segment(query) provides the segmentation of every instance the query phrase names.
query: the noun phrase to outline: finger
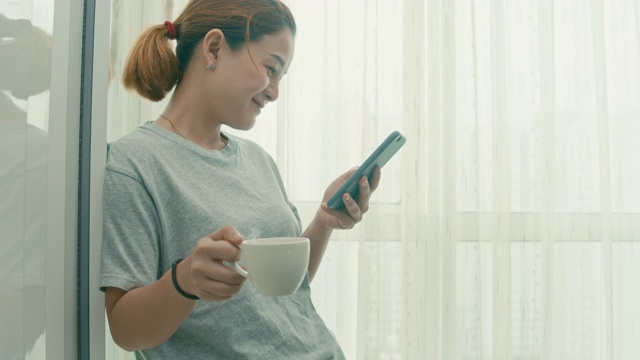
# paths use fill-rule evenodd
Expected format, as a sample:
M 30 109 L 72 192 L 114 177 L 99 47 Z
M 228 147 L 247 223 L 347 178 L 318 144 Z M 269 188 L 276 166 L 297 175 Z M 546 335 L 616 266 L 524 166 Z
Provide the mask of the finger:
M 213 243 L 209 248 L 207 252 L 209 258 L 215 262 L 220 261 L 229 261 L 231 262 L 240 260 L 240 248 L 231 242 L 220 240 Z
M 381 170 L 380 166 L 376 166 L 374 169 L 370 182 L 369 186 L 371 192 L 375 191 L 379 184 L 381 179 Z
M 227 225 L 223 227 L 208 235 L 211 239 L 216 240 L 225 240 L 234 244 L 238 246 L 242 243 L 244 239 L 240 233 L 231 225 Z
M 368 211 L 371 192 L 368 180 L 366 176 L 363 176 L 359 182 L 359 194 L 357 199 L 357 203 L 359 207 L 362 214 L 366 213 Z
M 245 282 L 246 278 L 244 277 L 234 270 L 226 266 L 221 262 L 216 262 L 210 267 L 208 272 L 203 274 L 207 280 L 219 282 L 229 285 L 239 285 Z
M 221 260 L 228 261 L 235 261 L 239 260 L 240 254 L 240 250 L 238 246 L 230 242 L 222 240 L 214 240 L 207 236 L 201 239 L 200 239 L 194 250 L 192 264 L 193 270 L 203 272 L 210 267 L 213 262 Z
M 362 213 L 358 204 L 348 193 L 343 195 L 343 201 L 345 204 L 346 209 L 351 218 L 357 222 L 359 222 L 362 218 Z
M 193 288 L 198 290 L 192 292 L 203 299 L 214 300 L 223 300 L 213 295 L 222 295 L 227 298 L 230 294 L 222 290 L 223 286 L 232 287 L 237 287 L 242 286 L 246 279 L 235 271 L 228 268 L 218 261 L 210 262 L 203 262 L 201 261 L 196 263 L 192 278 Z
M 201 300 L 205 301 L 206 302 L 211 302 L 215 301 L 218 302 L 222 302 L 230 299 L 232 297 L 221 297 L 213 294 L 205 293 L 204 293 L 199 296 Z

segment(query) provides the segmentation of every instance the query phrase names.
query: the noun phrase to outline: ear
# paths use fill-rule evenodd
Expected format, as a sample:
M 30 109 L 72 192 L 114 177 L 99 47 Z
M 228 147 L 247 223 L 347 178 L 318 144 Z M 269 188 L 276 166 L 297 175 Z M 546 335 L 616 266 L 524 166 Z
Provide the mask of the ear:
M 216 28 L 209 31 L 205 36 L 202 43 L 202 48 L 203 54 L 207 64 L 214 64 L 218 58 L 220 51 L 221 47 L 226 44 L 226 40 L 224 34 L 221 30 Z

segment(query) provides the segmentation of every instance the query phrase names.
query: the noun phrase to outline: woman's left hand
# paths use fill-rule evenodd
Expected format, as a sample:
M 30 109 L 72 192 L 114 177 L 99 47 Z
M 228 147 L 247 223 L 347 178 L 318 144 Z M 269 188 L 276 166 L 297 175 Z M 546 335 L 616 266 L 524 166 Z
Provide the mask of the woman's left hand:
M 363 216 L 369 210 L 369 201 L 371 194 L 377 187 L 380 181 L 381 175 L 381 170 L 379 166 L 375 168 L 370 183 L 364 175 L 359 181 L 359 193 L 356 199 L 352 199 L 348 193 L 341 195 L 346 207 L 343 209 L 337 210 L 329 208 L 326 202 L 355 171 L 357 167 L 350 170 L 343 174 L 331 183 L 324 193 L 321 209 L 318 213 L 318 219 L 325 227 L 333 229 L 352 229 L 357 223 L 361 221 Z

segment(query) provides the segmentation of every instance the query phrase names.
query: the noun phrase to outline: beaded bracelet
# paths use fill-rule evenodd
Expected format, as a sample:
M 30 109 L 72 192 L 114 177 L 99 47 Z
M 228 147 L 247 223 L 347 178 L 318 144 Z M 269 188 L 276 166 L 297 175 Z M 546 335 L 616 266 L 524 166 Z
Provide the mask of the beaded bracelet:
M 186 298 L 192 300 L 199 300 L 200 298 L 194 295 L 188 293 L 183 290 L 179 285 L 177 281 L 176 271 L 177 265 L 184 259 L 178 259 L 172 264 L 171 269 L 171 276 L 174 287 L 178 293 L 179 293 Z

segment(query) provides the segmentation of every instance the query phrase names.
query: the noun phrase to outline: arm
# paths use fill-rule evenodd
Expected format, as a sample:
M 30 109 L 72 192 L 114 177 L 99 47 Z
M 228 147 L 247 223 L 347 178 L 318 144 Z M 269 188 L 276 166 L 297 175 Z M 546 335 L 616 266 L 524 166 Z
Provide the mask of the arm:
M 112 287 L 106 289 L 105 305 L 112 337 L 119 346 L 129 351 L 152 348 L 161 344 L 171 337 L 195 307 L 196 301 L 188 299 L 179 294 L 173 286 L 170 270 L 157 281 L 150 285 L 128 291 Z M 196 295 L 205 301 L 219 301 L 228 299 L 235 295 L 241 288 L 245 278 L 223 265 L 221 261 L 236 261 L 239 257 L 238 247 L 243 240 L 233 227 L 227 226 L 199 240 L 191 255 L 178 264 L 176 271 L 177 282 L 182 289 L 188 293 Z
M 309 238 L 311 244 L 309 266 L 308 265 L 309 276 L 309 280 L 312 281 L 319 267 L 333 229 L 350 229 L 362 220 L 363 215 L 368 211 L 371 193 L 376 189 L 380 181 L 381 175 L 381 170 L 379 166 L 375 168 L 370 185 L 365 175 L 359 180 L 359 192 L 358 199 L 351 199 L 346 193 L 342 196 L 347 209 L 342 210 L 335 210 L 328 207 L 326 202 L 333 194 L 353 173 L 356 169 L 356 167 L 343 174 L 331 183 L 324 194 L 322 204 L 316 215 L 306 230 L 304 231 L 303 236 Z
M 312 281 L 319 267 L 328 243 L 330 237 L 332 233 L 333 229 L 326 227 L 318 220 L 318 216 L 316 215 L 312 222 L 302 235 L 302 236 L 310 239 L 310 256 L 308 268 L 309 276 L 309 280 Z
M 170 273 L 167 272 L 156 282 L 148 286 L 127 291 L 112 287 L 107 288 L 105 293 L 105 305 L 111 333 L 115 343 L 124 349 L 129 351 L 152 348 L 163 343 L 173 334 L 194 308 L 196 301 L 182 297 L 173 287 Z M 177 274 L 184 273 L 181 262 L 177 270 Z

